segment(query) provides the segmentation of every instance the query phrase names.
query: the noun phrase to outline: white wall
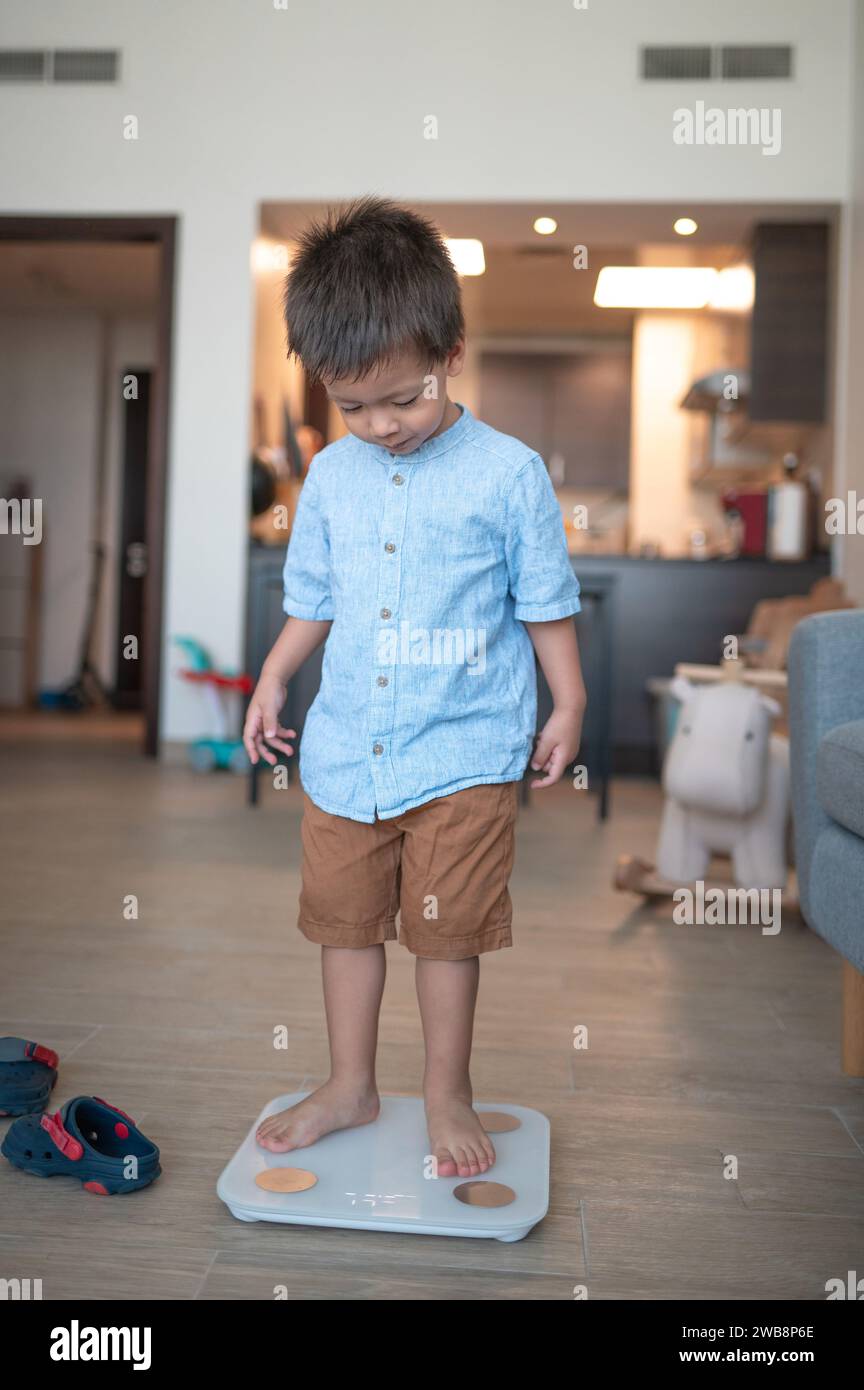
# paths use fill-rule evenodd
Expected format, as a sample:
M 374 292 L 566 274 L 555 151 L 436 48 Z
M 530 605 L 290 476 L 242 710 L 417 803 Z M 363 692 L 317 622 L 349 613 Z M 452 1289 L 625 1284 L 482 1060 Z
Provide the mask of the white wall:
M 33 495 L 43 503 L 43 585 L 38 681 L 39 689 L 56 689 L 68 683 L 76 673 L 90 577 L 90 549 L 95 523 L 97 432 L 104 316 L 91 312 L 58 313 L 0 313 L 0 485 L 18 476 L 32 481 Z M 119 388 L 121 372 L 126 365 L 146 367 L 154 361 L 155 335 L 152 322 L 137 317 L 110 321 L 110 380 L 118 387 L 108 400 L 106 493 L 103 536 L 106 552 L 95 660 L 105 681 L 111 685 L 115 673 L 119 519 L 121 498 L 122 398 Z
M 42 500 L 43 532 L 42 616 L 38 680 L 39 688 L 56 688 L 69 682 L 75 673 L 88 577 L 87 545 L 90 534 L 97 427 L 96 406 L 99 369 L 100 324 L 97 314 L 69 315 L 3 314 L 0 318 L 0 469 L 4 486 L 15 476 L 32 482 L 33 496 Z
M 690 315 L 647 313 L 638 314 L 633 337 L 633 388 L 632 392 L 629 543 L 635 549 L 648 542 L 668 554 L 688 553 L 688 520 L 690 513 L 690 455 L 691 417 L 679 407 L 693 378 L 696 329 Z
M 849 491 L 855 492 L 859 501 L 864 501 L 864 334 L 864 165 L 864 90 L 860 76 L 864 70 L 864 14 L 859 6 L 852 53 L 859 79 L 853 93 L 851 112 L 850 198 L 842 219 L 838 296 L 841 318 L 838 336 L 837 391 L 838 442 L 836 495 L 845 499 Z M 864 535 L 854 534 L 839 540 L 842 572 L 850 596 L 864 606 Z
M 847 196 L 851 0 L 815 5 L 809 0 L 653 0 L 591 0 L 583 11 L 562 0 L 443 0 L 431 8 L 414 0 L 379 0 L 373 5 L 337 0 L 321 5 L 292 0 L 284 12 L 268 0 L 70 0 L 31 0 L 27 7 L 5 7 L 3 45 L 117 46 L 123 49 L 123 81 L 118 88 L 6 88 L 0 97 L 0 209 L 10 212 L 178 213 L 181 218 L 169 504 L 166 632 L 193 632 L 225 663 L 240 660 L 244 590 L 246 472 L 252 350 L 250 251 L 260 199 L 338 198 L 372 190 L 410 199 L 721 199 L 835 200 Z M 799 53 L 792 83 L 643 86 L 636 78 L 640 42 L 793 42 Z M 672 110 L 701 98 L 722 105 L 781 104 L 783 147 L 776 159 L 744 147 L 683 148 L 672 143 Z M 181 737 L 196 731 L 195 695 L 173 682 L 166 662 L 166 736 Z M 423 119 L 432 113 L 440 123 L 437 143 L 423 139 Z M 140 139 L 122 139 L 122 120 L 137 116 Z

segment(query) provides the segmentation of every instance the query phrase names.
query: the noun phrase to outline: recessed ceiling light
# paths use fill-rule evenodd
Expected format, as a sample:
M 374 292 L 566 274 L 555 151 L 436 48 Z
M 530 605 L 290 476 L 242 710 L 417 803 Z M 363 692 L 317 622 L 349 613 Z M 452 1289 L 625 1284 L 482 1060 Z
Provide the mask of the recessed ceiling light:
M 533 224 L 534 231 L 541 235 L 552 235 L 557 229 L 558 223 L 554 218 L 546 216 L 541 216 L 536 218 Z
M 689 217 L 681 217 L 676 220 L 673 225 L 673 229 L 678 235 L 687 236 L 694 234 L 698 229 L 698 223 L 693 219 Z

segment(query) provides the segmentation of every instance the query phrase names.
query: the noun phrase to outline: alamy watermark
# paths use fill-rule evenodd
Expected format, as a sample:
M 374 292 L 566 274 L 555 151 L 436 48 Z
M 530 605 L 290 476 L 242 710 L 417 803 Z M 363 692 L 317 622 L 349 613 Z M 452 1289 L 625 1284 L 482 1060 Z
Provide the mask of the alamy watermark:
M 132 1362 L 134 1370 L 148 1370 L 151 1365 L 151 1327 L 82 1326 L 77 1319 L 73 1319 L 69 1327 L 60 1325 L 52 1329 L 49 1356 L 52 1361 L 119 1361 Z
M 698 100 L 694 108 L 680 107 L 673 112 L 673 142 L 679 145 L 742 145 L 761 146 L 762 156 L 775 156 L 781 152 L 781 108 L 727 108 L 707 107 L 704 101 Z
M 762 935 L 776 935 L 781 929 L 782 890 L 778 888 L 773 889 L 718 887 L 706 888 L 704 880 L 697 880 L 695 890 L 685 887 L 677 888 L 672 895 L 674 903 L 673 920 L 677 925 L 761 925 Z
M 827 499 L 824 505 L 826 514 L 825 530 L 828 535 L 864 535 L 864 496 L 859 498 L 858 493 L 850 489 L 845 498 L 835 497 Z
M 407 664 L 412 665 L 466 665 L 469 675 L 483 674 L 486 668 L 486 628 L 436 628 L 414 627 L 404 619 L 397 628 L 382 628 L 377 635 L 377 665 Z
M 845 1280 L 840 1277 L 831 1278 L 826 1281 L 825 1288 L 828 1301 L 837 1300 L 864 1301 L 864 1278 L 859 1278 L 856 1271 L 848 1270 Z
M 42 539 L 42 499 L 0 498 L 0 534 L 11 534 L 21 536 L 25 545 L 39 545 Z
M 0 1301 L 20 1301 L 41 1300 L 43 1296 L 41 1278 L 32 1279 L 16 1277 L 12 1278 L 0 1278 Z

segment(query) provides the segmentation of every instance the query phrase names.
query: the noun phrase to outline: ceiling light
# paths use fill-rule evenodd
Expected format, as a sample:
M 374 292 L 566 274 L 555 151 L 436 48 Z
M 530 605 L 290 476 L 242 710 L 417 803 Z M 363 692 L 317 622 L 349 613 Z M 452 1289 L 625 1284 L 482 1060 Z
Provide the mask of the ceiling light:
M 681 217 L 676 220 L 673 225 L 673 230 L 678 234 L 682 236 L 688 236 L 694 234 L 698 229 L 698 224 L 694 219 L 687 217 Z
M 534 231 L 541 235 L 552 235 L 557 229 L 558 223 L 554 218 L 546 216 L 540 216 L 534 221 L 533 226 Z
M 752 307 L 754 299 L 755 281 L 754 272 L 749 265 L 742 264 L 728 267 L 718 273 L 717 280 L 710 298 L 710 307 L 720 310 L 746 310 Z
M 484 247 L 481 241 L 476 239 L 449 239 L 445 240 L 447 249 L 457 273 L 461 276 L 469 276 L 482 275 L 485 271 Z
M 683 309 L 703 308 L 708 302 L 718 279 L 718 272 L 711 267 L 605 266 L 600 271 L 594 293 L 594 303 L 601 307 Z
M 252 242 L 251 255 L 251 266 L 255 274 L 283 273 L 287 271 L 289 263 L 289 252 L 287 244 L 264 237 L 258 237 Z

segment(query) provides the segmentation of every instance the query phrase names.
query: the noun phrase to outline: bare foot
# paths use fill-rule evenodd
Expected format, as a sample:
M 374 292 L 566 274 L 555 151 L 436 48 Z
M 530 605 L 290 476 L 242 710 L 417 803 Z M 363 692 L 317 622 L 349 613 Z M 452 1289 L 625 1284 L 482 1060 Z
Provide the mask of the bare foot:
M 494 1164 L 496 1155 L 491 1140 L 482 1127 L 478 1115 L 467 1101 L 455 1095 L 440 1095 L 433 1098 L 426 1095 L 426 1113 L 431 1152 L 437 1160 L 437 1172 L 440 1177 L 458 1176 L 468 1178 L 484 1173 Z
M 376 1088 L 360 1088 L 335 1082 L 331 1079 L 303 1100 L 264 1120 L 256 1132 L 256 1140 L 264 1148 L 279 1153 L 309 1146 L 330 1132 L 373 1122 L 380 1112 L 380 1101 Z

